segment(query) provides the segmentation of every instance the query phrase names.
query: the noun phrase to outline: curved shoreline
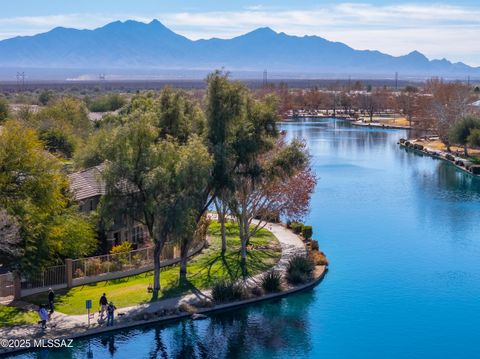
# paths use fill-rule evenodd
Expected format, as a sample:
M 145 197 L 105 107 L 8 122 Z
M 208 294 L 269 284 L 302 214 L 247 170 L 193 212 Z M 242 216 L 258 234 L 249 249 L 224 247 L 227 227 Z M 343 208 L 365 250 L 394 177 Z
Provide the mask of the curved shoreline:
M 119 309 L 119 314 L 123 311 L 127 311 L 127 314 L 121 317 L 117 314 L 116 323 L 113 327 L 100 326 L 88 327 L 85 322 L 86 314 L 80 315 L 63 316 L 63 320 L 77 321 L 77 325 L 56 329 L 52 332 L 42 333 L 33 325 L 17 327 L 17 333 L 10 333 L 16 327 L 3 327 L 0 332 L 3 338 L 14 339 L 23 339 L 27 338 L 38 339 L 70 339 L 83 337 L 155 323 L 164 323 L 177 321 L 193 316 L 188 312 L 178 312 L 178 306 L 182 303 L 189 303 L 189 299 L 199 299 L 199 293 L 204 298 L 211 291 L 207 289 L 193 294 L 189 294 L 181 297 L 171 298 L 147 304 L 142 304 L 132 307 Z M 201 314 L 207 314 L 219 311 L 230 310 L 256 303 L 280 298 L 312 288 L 321 282 L 328 270 L 326 265 L 315 267 L 314 277 L 311 282 L 291 287 L 286 290 L 233 302 L 217 304 L 210 307 L 197 308 L 196 313 Z M 283 225 L 270 223 L 266 228 L 273 233 L 282 246 L 282 254 L 280 259 L 274 267 L 270 269 L 284 271 L 291 255 L 295 255 L 299 250 L 305 253 L 306 249 L 305 245 L 299 236 L 287 229 Z M 0 355 L 8 354 L 25 351 L 31 351 L 36 348 L 0 348 Z M 157 315 L 161 308 L 173 304 L 177 309 L 177 313 L 170 315 Z M 262 273 L 246 280 L 253 283 L 264 274 Z M 129 319 L 143 314 L 144 318 L 139 320 Z M 26 333 L 33 330 L 35 333 Z M 153 318 L 148 317 L 153 314 Z
M 254 304 L 282 298 L 287 296 L 293 294 L 308 290 L 321 283 L 328 271 L 327 265 L 316 266 L 316 276 L 311 282 L 293 287 L 285 291 L 268 294 L 262 296 L 228 303 L 220 304 L 210 308 L 204 308 L 197 311 L 198 314 L 208 314 L 223 311 L 228 311 Z M 99 334 L 133 328 L 146 325 L 157 324 L 166 324 L 175 322 L 192 317 L 191 313 L 183 312 L 179 314 L 168 316 L 155 318 L 147 320 L 142 320 L 127 322 L 110 327 L 101 327 L 70 333 L 67 335 L 61 335 L 53 337 L 45 337 L 37 339 L 54 339 L 63 340 L 80 338 L 93 336 Z M 37 349 L 40 350 L 41 348 L 31 348 L 0 348 L 0 355 L 4 355 L 9 354 L 25 352 L 33 352 Z
M 458 169 L 462 171 L 475 177 L 480 177 L 480 175 L 475 174 L 471 172 L 468 168 L 456 163 L 460 162 L 464 163 L 466 160 L 462 158 L 458 158 L 448 153 L 442 151 L 434 150 L 425 146 L 421 149 L 406 145 L 406 142 L 412 143 L 413 140 L 407 140 L 409 141 L 399 142 L 398 143 L 400 147 L 406 150 L 410 150 L 416 153 L 426 155 L 436 159 L 442 160 L 449 163 L 454 166 Z M 453 160 L 448 159 L 446 156 L 447 154 L 452 156 Z
M 410 126 L 397 125 L 387 124 L 389 125 L 376 122 L 371 123 L 367 123 L 354 121 L 350 123 L 354 126 L 361 127 L 373 128 L 388 129 L 397 129 L 410 130 L 413 128 Z

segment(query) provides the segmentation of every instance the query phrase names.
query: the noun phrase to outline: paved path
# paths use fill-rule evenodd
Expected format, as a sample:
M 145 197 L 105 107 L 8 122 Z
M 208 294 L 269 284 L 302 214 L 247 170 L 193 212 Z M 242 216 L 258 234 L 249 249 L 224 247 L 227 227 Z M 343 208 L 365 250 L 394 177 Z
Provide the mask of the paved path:
M 94 317 L 89 328 L 87 315 L 66 315 L 62 313 L 55 312 L 48 323 L 48 327 L 44 332 L 38 325 L 19 326 L 8 328 L 0 328 L 0 338 L 29 338 L 58 337 L 98 328 L 106 324 L 99 325 L 97 322 L 98 318 L 98 312 L 94 312 Z M 164 311 L 171 314 L 179 313 L 178 306 L 183 303 L 190 303 L 194 304 L 199 301 L 210 299 L 210 290 L 206 290 L 202 291 L 198 290 L 197 292 L 179 297 L 170 298 L 151 303 L 118 309 L 117 314 L 115 319 L 117 323 L 125 323 L 129 321 L 139 320 L 143 316 L 148 316 L 155 313 Z M 299 253 L 305 253 L 305 246 L 301 239 L 295 234 L 280 224 L 268 224 L 265 228 L 272 232 L 281 244 L 282 252 L 281 258 L 272 270 L 284 271 L 288 262 L 292 255 Z M 258 281 L 262 274 L 260 274 L 247 280 L 252 284 Z

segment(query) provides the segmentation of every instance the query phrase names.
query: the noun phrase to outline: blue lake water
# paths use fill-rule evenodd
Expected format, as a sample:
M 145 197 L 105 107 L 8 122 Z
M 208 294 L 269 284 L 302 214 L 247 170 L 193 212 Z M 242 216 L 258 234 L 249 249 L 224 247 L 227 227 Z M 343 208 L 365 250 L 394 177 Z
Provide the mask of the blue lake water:
M 314 236 L 330 259 L 330 270 L 322 283 L 312 290 L 273 302 L 259 304 L 236 311 L 216 314 L 206 321 L 186 321 L 123 331 L 94 338 L 76 340 L 74 349 L 48 352 L 44 351 L 20 355 L 26 358 L 191 358 L 391 358 L 480 358 L 480 180 L 458 170 L 448 163 L 401 150 L 395 142 L 406 135 L 404 131 L 356 128 L 343 121 L 323 120 L 287 123 L 282 125 L 289 137 L 302 137 L 308 142 L 315 171 L 319 178 L 308 223 L 314 225 Z

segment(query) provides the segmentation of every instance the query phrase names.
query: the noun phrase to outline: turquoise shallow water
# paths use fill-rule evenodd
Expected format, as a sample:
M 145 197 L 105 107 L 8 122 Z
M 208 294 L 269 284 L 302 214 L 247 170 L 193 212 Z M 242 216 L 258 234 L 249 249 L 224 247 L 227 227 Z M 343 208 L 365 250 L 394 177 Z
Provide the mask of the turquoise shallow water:
M 395 144 L 404 131 L 356 128 L 343 121 L 324 120 L 282 124 L 289 137 L 305 137 L 313 157 L 314 168 L 319 178 L 308 222 L 314 226 L 314 235 L 331 261 L 330 270 L 323 282 L 313 290 L 273 302 L 256 305 L 233 312 L 219 313 L 204 321 L 187 321 L 166 325 L 158 325 L 114 333 L 97 338 L 77 340 L 74 349 L 21 354 L 25 358 L 191 358 L 393 358 L 479 358 L 480 331 L 480 181 L 444 162 L 404 151 Z

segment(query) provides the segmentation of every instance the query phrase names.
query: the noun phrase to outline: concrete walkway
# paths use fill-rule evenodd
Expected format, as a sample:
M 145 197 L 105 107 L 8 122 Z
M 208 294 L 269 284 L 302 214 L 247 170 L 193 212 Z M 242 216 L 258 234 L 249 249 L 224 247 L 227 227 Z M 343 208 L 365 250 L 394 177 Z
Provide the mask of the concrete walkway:
M 105 327 L 105 323 L 98 324 L 98 312 L 94 312 L 90 322 L 90 326 L 88 326 L 88 318 L 86 314 L 82 315 L 66 315 L 55 311 L 47 325 L 47 330 L 42 330 L 39 325 L 29 325 L 0 328 L 0 338 L 6 338 L 10 339 L 21 338 L 46 338 L 61 337 L 70 334 L 74 337 L 76 333 L 90 331 L 94 332 L 101 327 Z M 171 315 L 180 314 L 179 306 L 183 303 L 195 304 L 201 301 L 211 300 L 210 290 L 206 290 L 202 291 L 198 291 L 184 296 L 165 299 L 150 303 L 130 307 L 120 308 L 116 311 L 115 323 L 120 326 L 129 322 L 150 318 L 153 313 L 164 315 Z M 306 250 L 304 243 L 298 236 L 280 224 L 268 224 L 265 228 L 272 232 L 281 244 L 282 251 L 281 258 L 272 270 L 284 271 L 289 260 L 294 254 L 305 254 Z M 248 279 L 247 284 L 252 284 L 259 281 L 261 274 Z

